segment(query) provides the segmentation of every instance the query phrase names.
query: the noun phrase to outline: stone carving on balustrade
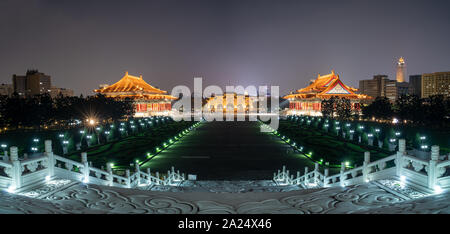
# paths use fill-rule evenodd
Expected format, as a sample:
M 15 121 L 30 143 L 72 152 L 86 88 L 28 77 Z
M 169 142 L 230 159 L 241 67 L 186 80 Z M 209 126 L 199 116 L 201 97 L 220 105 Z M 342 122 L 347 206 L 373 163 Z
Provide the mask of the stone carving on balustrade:
M 438 167 L 437 170 L 437 177 L 442 177 L 445 173 L 447 170 L 445 167 Z
M 380 171 L 386 168 L 386 162 L 381 162 L 377 164 L 378 171 L 379 169 Z
M 37 162 L 32 162 L 34 163 L 27 164 L 26 167 L 30 172 L 32 172 L 36 171 L 37 167 L 38 169 L 39 163 Z
M 12 174 L 12 168 L 5 167 L 4 169 L 3 169 L 5 174 L 9 177 L 12 177 L 11 172 Z
M 425 166 L 421 163 L 414 161 L 413 163 L 412 161 L 412 166 L 416 172 L 417 172 L 421 171 L 424 167 Z
M 74 170 L 73 169 L 73 167 L 74 165 L 68 162 L 65 163 L 65 168 L 70 171 Z

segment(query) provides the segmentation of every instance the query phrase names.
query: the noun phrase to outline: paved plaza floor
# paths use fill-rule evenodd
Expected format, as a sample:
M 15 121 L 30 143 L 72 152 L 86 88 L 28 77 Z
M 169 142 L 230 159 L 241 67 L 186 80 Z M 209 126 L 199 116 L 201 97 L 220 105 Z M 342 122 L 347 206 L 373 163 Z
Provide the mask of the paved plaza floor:
M 260 127 L 259 122 L 253 121 L 238 122 L 236 121 L 230 122 L 225 121 L 221 122 L 204 122 L 198 127 L 178 142 L 143 165 L 143 169 L 150 167 L 153 172 L 157 171 L 165 172 L 173 166 L 178 170 L 187 174 L 196 174 L 198 180 L 263 180 L 272 179 L 274 173 L 284 165 L 293 172 L 300 170 L 303 175 L 305 166 L 308 166 L 311 171 L 314 167 L 313 162 L 301 155 L 293 152 L 291 147 L 270 133 L 260 132 Z

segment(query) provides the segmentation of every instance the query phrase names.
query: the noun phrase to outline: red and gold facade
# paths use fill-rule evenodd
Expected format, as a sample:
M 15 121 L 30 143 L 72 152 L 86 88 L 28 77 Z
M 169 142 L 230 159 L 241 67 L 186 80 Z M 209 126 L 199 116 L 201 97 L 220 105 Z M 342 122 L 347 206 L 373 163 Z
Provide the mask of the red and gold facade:
M 310 85 L 302 89 L 300 89 L 295 92 L 285 96 L 283 98 L 289 100 L 289 109 L 287 114 L 307 115 L 316 116 L 322 116 L 321 110 L 322 110 L 321 104 L 324 99 L 328 99 L 332 97 L 336 97 L 350 99 L 352 110 L 359 113 L 361 109 L 360 104 L 373 98 L 366 95 L 360 94 L 356 94 L 357 89 L 348 86 L 342 83 L 338 75 L 333 70 L 330 74 L 322 76 L 318 75 L 317 79 L 313 80 Z
M 135 117 L 144 117 L 160 115 L 171 115 L 171 102 L 177 98 L 167 94 L 167 92 L 156 88 L 150 85 L 143 80 L 142 76 L 138 77 L 130 75 L 126 72 L 124 77 L 115 84 L 94 90 L 94 92 L 103 94 L 108 97 L 119 98 L 123 99 L 128 98 L 134 99 L 135 113 Z

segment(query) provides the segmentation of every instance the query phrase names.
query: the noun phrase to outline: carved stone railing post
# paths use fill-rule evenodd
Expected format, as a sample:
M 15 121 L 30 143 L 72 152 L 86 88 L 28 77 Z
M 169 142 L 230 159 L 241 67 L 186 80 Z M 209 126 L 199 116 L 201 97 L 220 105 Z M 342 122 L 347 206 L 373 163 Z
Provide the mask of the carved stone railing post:
M 327 178 L 329 175 L 329 170 L 330 169 L 326 168 L 324 170 L 323 186 L 323 187 L 327 187 L 328 185 L 328 178 Z
M 345 186 L 345 181 L 344 183 L 345 179 L 344 177 L 345 167 L 345 163 L 343 162 L 341 163 L 340 176 L 340 184 L 341 186 Z
M 306 186 L 308 182 L 307 173 L 308 175 L 309 169 L 310 168 L 306 167 L 303 169 L 305 170 L 304 177 L 304 185 Z
M 3 161 L 5 162 L 9 162 L 9 158 L 7 148 L 5 148 L 4 152 Z
M 54 172 L 55 160 L 54 155 L 52 149 L 52 141 L 50 140 L 46 140 L 45 143 L 45 154 L 48 158 L 48 175 L 50 178 L 54 176 Z
M 107 163 L 107 169 L 108 175 L 107 179 L 108 179 L 109 186 L 113 186 L 113 176 L 112 167 L 111 163 Z
M 431 158 L 428 164 L 428 188 L 430 189 L 434 189 L 436 185 L 437 175 L 436 170 L 437 168 L 436 167 L 439 157 L 439 146 L 435 145 L 434 144 L 431 148 Z
M 90 170 L 89 163 L 87 159 L 87 154 L 86 152 L 82 152 L 81 155 L 81 161 L 83 164 L 83 181 L 84 183 L 88 183 L 89 181 L 89 172 Z
M 150 168 L 147 168 L 148 182 L 150 185 L 152 183 L 151 178 L 151 172 Z
M 319 163 L 316 162 L 315 164 L 314 175 L 314 182 L 312 183 L 317 183 L 318 179 L 319 174 L 318 176 L 319 168 Z
M 159 172 L 156 172 L 155 176 L 158 180 L 157 179 L 157 184 L 160 185 L 160 177 Z
M 298 185 L 300 182 L 300 171 L 297 171 L 296 184 Z
M 126 171 L 126 186 L 127 188 L 131 188 L 130 174 L 130 170 L 128 168 Z
M 369 177 L 368 175 L 369 173 L 368 166 L 367 166 L 370 162 L 370 152 L 364 152 L 364 156 L 363 169 L 362 171 L 363 175 L 363 180 L 364 182 L 368 182 L 369 181 Z
M 140 171 L 139 163 L 135 163 L 135 169 L 136 175 L 137 185 L 141 184 L 141 180 Z
M 399 149 L 397 153 L 396 154 L 396 158 L 395 162 L 396 166 L 396 176 L 400 177 L 402 175 L 403 165 L 403 157 L 406 153 L 406 143 L 405 139 L 399 139 Z
M 18 148 L 14 146 L 10 148 L 10 158 L 12 165 L 11 177 L 12 179 L 12 187 L 13 189 L 17 189 L 21 188 L 21 184 L 22 180 L 21 176 L 22 172 L 21 168 L 21 164 L 18 157 Z

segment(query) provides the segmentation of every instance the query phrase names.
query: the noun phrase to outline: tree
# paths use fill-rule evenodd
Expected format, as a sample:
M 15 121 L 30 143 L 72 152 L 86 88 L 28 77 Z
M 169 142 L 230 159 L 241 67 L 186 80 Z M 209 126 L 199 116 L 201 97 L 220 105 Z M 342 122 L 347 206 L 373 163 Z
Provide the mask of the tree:
M 365 107 L 364 107 L 362 111 L 364 116 L 367 118 L 375 118 L 387 120 L 392 118 L 393 114 L 392 104 L 390 102 L 388 98 L 384 97 L 377 97 L 371 104 Z
M 335 112 L 335 108 L 336 98 L 334 97 L 329 97 L 331 98 L 322 100 L 321 105 L 321 111 L 323 116 L 328 118 L 329 117 L 333 117 Z
M 341 99 L 336 99 L 336 113 L 339 119 L 344 120 L 346 120 L 350 118 L 352 114 L 351 105 L 351 103 L 349 99 L 343 98 L 339 98 Z

